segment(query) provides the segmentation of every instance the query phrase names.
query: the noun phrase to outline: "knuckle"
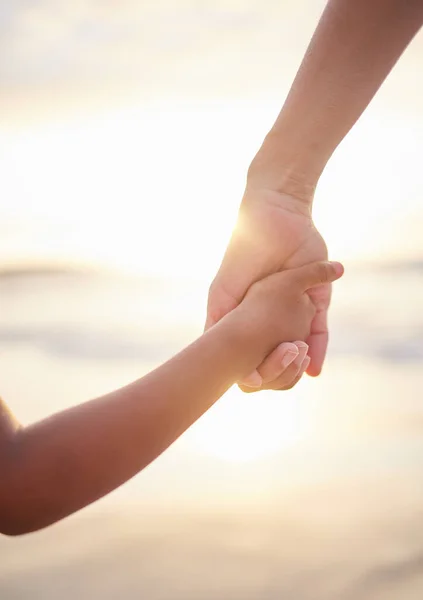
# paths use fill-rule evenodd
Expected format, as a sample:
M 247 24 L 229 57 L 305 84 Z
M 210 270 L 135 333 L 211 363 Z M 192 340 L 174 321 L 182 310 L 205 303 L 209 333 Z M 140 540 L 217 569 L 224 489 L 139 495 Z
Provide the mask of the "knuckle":
M 328 283 L 331 281 L 333 273 L 333 269 L 332 265 L 328 262 L 322 262 L 320 266 L 321 272 L 320 270 L 320 275 L 321 283 L 324 284 Z
M 327 263 L 320 263 L 318 266 L 318 272 L 317 277 L 321 284 L 323 284 L 327 282 L 329 278 L 328 269 L 328 267 Z
M 274 391 L 283 391 L 291 389 L 297 383 L 298 371 L 298 367 L 293 362 L 282 375 L 271 381 L 266 384 L 266 389 Z

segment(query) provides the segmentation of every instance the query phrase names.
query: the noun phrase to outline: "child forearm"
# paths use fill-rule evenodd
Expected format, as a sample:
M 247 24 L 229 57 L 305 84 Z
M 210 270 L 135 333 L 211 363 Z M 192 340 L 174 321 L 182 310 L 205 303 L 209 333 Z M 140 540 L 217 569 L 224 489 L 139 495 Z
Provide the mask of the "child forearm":
M 7 534 L 20 534 L 44 527 L 78 510 L 109 492 L 133 476 L 160 454 L 214 403 L 232 384 L 255 366 L 261 360 L 256 347 L 246 351 L 246 334 L 223 321 L 169 361 L 138 381 L 102 397 L 59 413 L 38 423 L 19 430 L 9 441 L 0 461 L 0 530 Z
M 335 263 L 320 262 L 272 275 L 250 287 L 240 305 L 191 345 L 166 363 L 140 380 L 105 396 L 59 413 L 45 420 L 24 428 L 17 423 L 0 401 L 0 532 L 15 535 L 42 528 L 78 510 L 114 489 L 133 476 L 160 454 L 215 402 L 232 384 L 246 376 L 283 340 L 304 339 L 308 336 L 315 309 L 306 291 L 312 287 L 334 281 L 342 275 L 342 266 Z

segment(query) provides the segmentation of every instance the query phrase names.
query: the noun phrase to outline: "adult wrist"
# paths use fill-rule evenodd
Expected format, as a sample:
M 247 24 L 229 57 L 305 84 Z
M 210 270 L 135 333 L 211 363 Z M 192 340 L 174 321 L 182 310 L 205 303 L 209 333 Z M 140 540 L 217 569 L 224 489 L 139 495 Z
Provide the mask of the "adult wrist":
M 247 175 L 247 187 L 258 189 L 268 189 L 278 193 L 288 195 L 304 204 L 311 206 L 318 181 L 326 163 L 317 155 L 303 147 L 297 151 L 294 143 L 278 132 L 271 130 L 251 163 Z

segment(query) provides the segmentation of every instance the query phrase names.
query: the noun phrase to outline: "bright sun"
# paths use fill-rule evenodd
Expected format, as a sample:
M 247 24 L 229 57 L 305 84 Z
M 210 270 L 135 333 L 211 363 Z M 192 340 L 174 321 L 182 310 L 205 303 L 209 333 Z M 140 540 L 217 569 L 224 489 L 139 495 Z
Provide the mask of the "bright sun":
M 243 190 L 248 164 L 256 149 L 256 131 L 263 131 L 265 108 L 243 112 L 238 105 L 218 110 L 214 107 L 192 110 L 125 111 L 85 123 L 40 127 L 9 140 L 10 155 L 17 156 L 26 178 L 16 181 L 12 169 L 5 168 L 4 185 L 13 217 L 20 209 L 22 221 L 28 220 L 29 234 L 23 239 L 22 254 L 44 259 L 88 261 L 138 272 L 162 275 L 192 274 L 209 279 L 218 265 L 232 228 Z M 357 204 L 365 201 L 365 194 L 348 198 L 344 183 L 348 175 L 337 167 L 320 187 L 321 201 L 316 203 L 315 216 L 328 242 L 332 257 L 342 260 L 355 256 L 358 250 L 368 254 L 378 239 L 380 208 L 375 200 L 366 209 L 364 218 Z M 246 142 L 244 133 L 247 119 L 250 135 Z M 346 212 L 349 226 L 342 226 Z
M 234 386 L 224 397 L 185 434 L 185 440 L 199 452 L 228 461 L 241 462 L 253 460 L 276 453 L 285 448 L 304 441 L 311 432 L 312 424 L 311 417 L 305 403 L 300 400 L 301 392 L 293 390 L 288 397 L 270 392 L 263 392 L 259 395 L 245 395 Z

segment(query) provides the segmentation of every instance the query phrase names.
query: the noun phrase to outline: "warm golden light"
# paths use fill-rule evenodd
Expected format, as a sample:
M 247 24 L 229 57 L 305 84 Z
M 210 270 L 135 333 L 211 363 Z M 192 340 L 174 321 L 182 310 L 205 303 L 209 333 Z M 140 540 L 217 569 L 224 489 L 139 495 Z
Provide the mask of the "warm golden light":
M 8 150 L 19 170 L 4 168 L 4 186 L 11 218 L 19 217 L 26 228 L 21 240 L 16 233 L 10 252 L 16 257 L 19 253 L 41 259 L 88 261 L 125 270 L 158 275 L 191 274 L 208 280 L 217 267 L 234 223 L 245 180 L 247 166 L 255 150 L 254 132 L 262 129 L 268 109 L 265 104 L 253 108 L 228 105 L 222 108 L 209 106 L 191 108 L 122 110 L 90 121 L 57 126 L 45 124 L 19 135 L 9 135 Z M 335 164 L 327 180 L 322 181 L 314 211 L 317 224 L 325 235 L 333 257 L 341 260 L 379 256 L 382 231 L 391 233 L 396 211 L 388 209 L 398 200 L 395 194 L 388 198 L 371 192 L 368 186 L 375 185 L 371 168 L 367 177 L 361 165 L 361 180 L 367 180 L 367 194 L 358 194 L 349 180 L 346 168 Z M 242 132 L 248 118 L 250 139 L 246 145 Z M 389 235 L 390 246 L 397 250 L 399 237 Z M 349 146 L 353 155 L 357 150 L 354 139 Z
M 303 443 L 312 431 L 312 419 L 303 402 L 296 401 L 301 395 L 301 385 L 299 390 L 291 392 L 288 396 L 281 393 L 264 392 L 259 395 L 246 396 L 235 387 L 230 390 L 224 398 L 191 429 L 186 434 L 186 440 L 200 452 L 223 460 L 236 462 L 253 461 L 265 456 L 274 454 L 299 442 Z

